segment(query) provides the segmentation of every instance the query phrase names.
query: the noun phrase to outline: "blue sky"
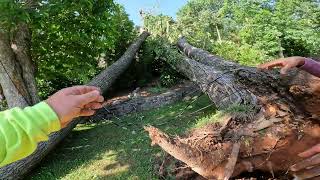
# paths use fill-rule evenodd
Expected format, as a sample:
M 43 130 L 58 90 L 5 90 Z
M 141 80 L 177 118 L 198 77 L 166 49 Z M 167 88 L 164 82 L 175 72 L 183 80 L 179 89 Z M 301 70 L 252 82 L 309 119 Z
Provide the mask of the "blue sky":
M 141 18 L 140 20 L 139 10 L 143 9 L 143 10 L 147 11 L 151 11 L 154 13 L 160 13 L 171 16 L 175 18 L 176 13 L 181 7 L 187 3 L 187 0 L 114 0 L 125 7 L 126 11 L 129 15 L 131 20 L 137 25 L 141 25 Z

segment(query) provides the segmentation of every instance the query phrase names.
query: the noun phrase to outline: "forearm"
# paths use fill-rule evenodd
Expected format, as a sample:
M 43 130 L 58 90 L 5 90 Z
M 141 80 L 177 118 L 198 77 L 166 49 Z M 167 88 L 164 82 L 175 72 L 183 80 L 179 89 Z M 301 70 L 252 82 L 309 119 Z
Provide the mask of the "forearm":
M 54 111 L 44 101 L 32 107 L 28 107 L 24 109 L 16 108 L 11 109 L 0 113 L 0 167 L 21 159 L 26 157 L 34 152 L 39 142 L 48 140 L 49 133 L 60 130 L 60 123 L 58 117 Z
M 306 58 L 305 61 L 304 65 L 299 68 L 315 76 L 320 77 L 320 63 L 316 61 L 309 58 Z

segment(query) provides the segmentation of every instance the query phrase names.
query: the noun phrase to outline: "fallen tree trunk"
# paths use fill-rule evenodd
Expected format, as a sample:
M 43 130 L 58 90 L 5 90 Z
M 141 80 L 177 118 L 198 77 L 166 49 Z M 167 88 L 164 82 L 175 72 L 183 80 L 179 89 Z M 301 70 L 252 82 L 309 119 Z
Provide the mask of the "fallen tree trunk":
M 195 59 L 199 62 L 206 65 L 211 66 L 217 67 L 217 68 L 222 70 L 224 69 L 229 70 L 232 68 L 238 68 L 241 66 L 240 65 L 234 62 L 230 61 L 226 61 L 221 58 L 221 57 L 213 55 L 206 51 L 202 49 L 194 47 L 188 43 L 184 37 L 178 39 L 177 45 L 180 50 L 184 52 L 185 55 L 192 59 Z
M 127 96 L 111 99 L 107 101 L 105 106 L 101 110 L 97 111 L 95 115 L 90 118 L 90 122 L 96 123 L 105 120 L 111 119 L 115 117 L 120 117 L 131 114 L 158 108 L 167 105 L 172 104 L 176 102 L 181 100 L 186 97 L 191 97 L 198 96 L 202 94 L 197 86 L 193 83 L 187 81 L 165 92 L 158 95 L 151 94 L 146 96 L 143 93 L 146 91 L 139 91 L 131 93 Z
M 225 108 L 232 104 L 244 104 L 256 109 L 257 100 L 256 96 L 249 91 L 240 84 L 233 81 L 235 80 L 232 76 L 233 69 L 228 73 L 219 70 L 219 69 L 209 66 L 203 64 L 191 59 L 181 55 L 176 51 L 172 50 L 169 45 L 164 45 L 163 48 L 164 50 L 163 55 L 166 59 L 169 64 L 170 64 L 176 69 L 198 85 L 204 93 L 206 93 L 215 104 L 218 108 Z M 170 59 L 174 57 L 174 61 Z
M 121 58 L 117 61 L 109 68 L 108 68 L 97 76 L 90 82 L 87 84 L 90 85 L 100 87 L 102 92 L 104 92 L 109 89 L 116 79 L 128 68 L 142 44 L 149 35 L 149 33 L 145 31 L 144 31 L 136 41 L 135 43 L 131 44 L 127 51 L 123 54 Z
M 201 63 L 223 72 L 225 74 L 231 74 L 237 83 L 240 83 L 243 87 L 248 88 L 255 94 L 267 96 L 268 95 L 277 95 L 292 106 L 293 111 L 298 111 L 301 109 L 295 107 L 299 101 L 298 106 L 303 108 L 309 112 L 309 114 L 320 114 L 320 110 L 317 108 L 320 103 L 319 88 L 320 86 L 318 78 L 302 71 L 297 70 L 293 70 L 285 77 L 283 77 L 276 71 L 263 72 L 254 67 L 242 66 L 234 62 L 227 61 L 218 56 L 213 55 L 206 51 L 192 46 L 186 42 L 185 38 L 180 38 L 178 42 L 178 46 L 185 54 Z
M 54 133 L 50 136 L 49 141 L 40 143 L 36 151 L 30 156 L 24 159 L 17 162 L 11 164 L 0 169 L 0 179 L 10 180 L 11 179 L 20 179 L 44 158 L 64 137 L 68 135 L 71 131 L 82 119 L 78 118 L 71 123 L 65 128 L 58 132 Z M 120 59 L 109 67 L 88 83 L 88 85 L 96 86 L 101 88 L 102 92 L 105 92 L 126 69 L 130 65 L 141 45 L 150 34 L 147 32 L 143 32 L 134 43 L 130 45 L 128 49 Z
M 198 60 L 198 62 L 180 55 L 174 50 L 168 46 L 164 47 L 166 51 L 163 55 L 169 63 L 192 80 L 198 83 L 201 88 L 220 109 L 227 109 L 234 106 L 243 106 L 250 110 L 244 113 L 229 110 L 216 124 L 211 124 L 191 132 L 186 137 L 180 138 L 172 138 L 154 127 L 146 127 L 153 144 L 157 144 L 172 156 L 186 164 L 199 174 L 208 179 L 226 179 L 246 171 L 261 170 L 273 173 L 278 172 L 287 172 L 289 167 L 300 160 L 297 154 L 318 143 L 320 139 L 319 126 L 311 121 L 319 114 L 320 96 L 319 90 L 320 84 L 320 79 L 299 71 L 292 72 L 288 78 L 281 78 L 277 72 L 261 72 L 255 68 L 243 66 L 231 62 L 227 62 L 216 56 L 211 55 L 207 52 L 191 46 L 183 38 L 178 45 L 188 56 Z M 238 98 L 231 98 L 236 94 Z M 175 56 L 174 61 L 169 59 Z

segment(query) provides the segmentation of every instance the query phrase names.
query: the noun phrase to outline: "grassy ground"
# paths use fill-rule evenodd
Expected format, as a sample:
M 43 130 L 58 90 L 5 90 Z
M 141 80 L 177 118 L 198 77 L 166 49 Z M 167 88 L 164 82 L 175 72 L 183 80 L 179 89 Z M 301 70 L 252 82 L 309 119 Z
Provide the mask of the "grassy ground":
M 187 108 L 186 107 L 192 100 L 188 102 L 182 102 L 150 111 L 136 114 L 132 114 L 126 117 L 122 117 L 121 120 L 114 119 L 110 121 L 99 124 L 87 125 L 79 125 L 64 142 L 45 159 L 37 169 L 33 171 L 27 179 L 31 179 L 35 180 L 39 179 L 43 180 L 58 179 L 153 179 L 158 179 L 154 172 L 154 164 L 157 157 L 162 157 L 163 153 L 159 147 L 151 147 L 149 138 L 142 128 L 146 125 L 152 125 L 159 128 L 172 135 L 180 134 L 197 125 L 203 120 L 207 122 L 214 112 L 213 107 L 197 112 L 196 111 L 210 104 L 209 100 L 206 96 L 202 96 Z

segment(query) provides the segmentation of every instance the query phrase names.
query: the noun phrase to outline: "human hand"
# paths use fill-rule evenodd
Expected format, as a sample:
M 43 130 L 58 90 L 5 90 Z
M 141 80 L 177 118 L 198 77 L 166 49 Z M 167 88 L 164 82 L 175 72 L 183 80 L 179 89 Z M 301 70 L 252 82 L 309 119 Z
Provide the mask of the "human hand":
M 102 108 L 102 104 L 104 100 L 103 96 L 101 96 L 100 88 L 89 86 L 76 86 L 74 87 L 66 88 L 59 91 L 50 97 L 46 100 L 47 104 L 55 111 L 59 118 L 62 128 L 66 127 L 74 118 L 82 116 L 90 116 L 94 114 L 96 110 Z
M 320 144 L 319 144 L 304 152 L 299 154 L 299 156 L 306 159 L 292 166 L 291 166 L 290 170 L 294 172 L 297 180 L 298 179 L 300 180 L 312 178 L 320 176 Z
M 258 66 L 259 69 L 267 70 L 271 69 L 275 67 L 279 67 L 281 68 L 280 73 L 283 75 L 287 74 L 287 72 L 291 69 L 299 66 L 303 66 L 305 62 L 305 58 L 303 57 L 295 56 L 293 57 L 283 58 L 272 61 Z

